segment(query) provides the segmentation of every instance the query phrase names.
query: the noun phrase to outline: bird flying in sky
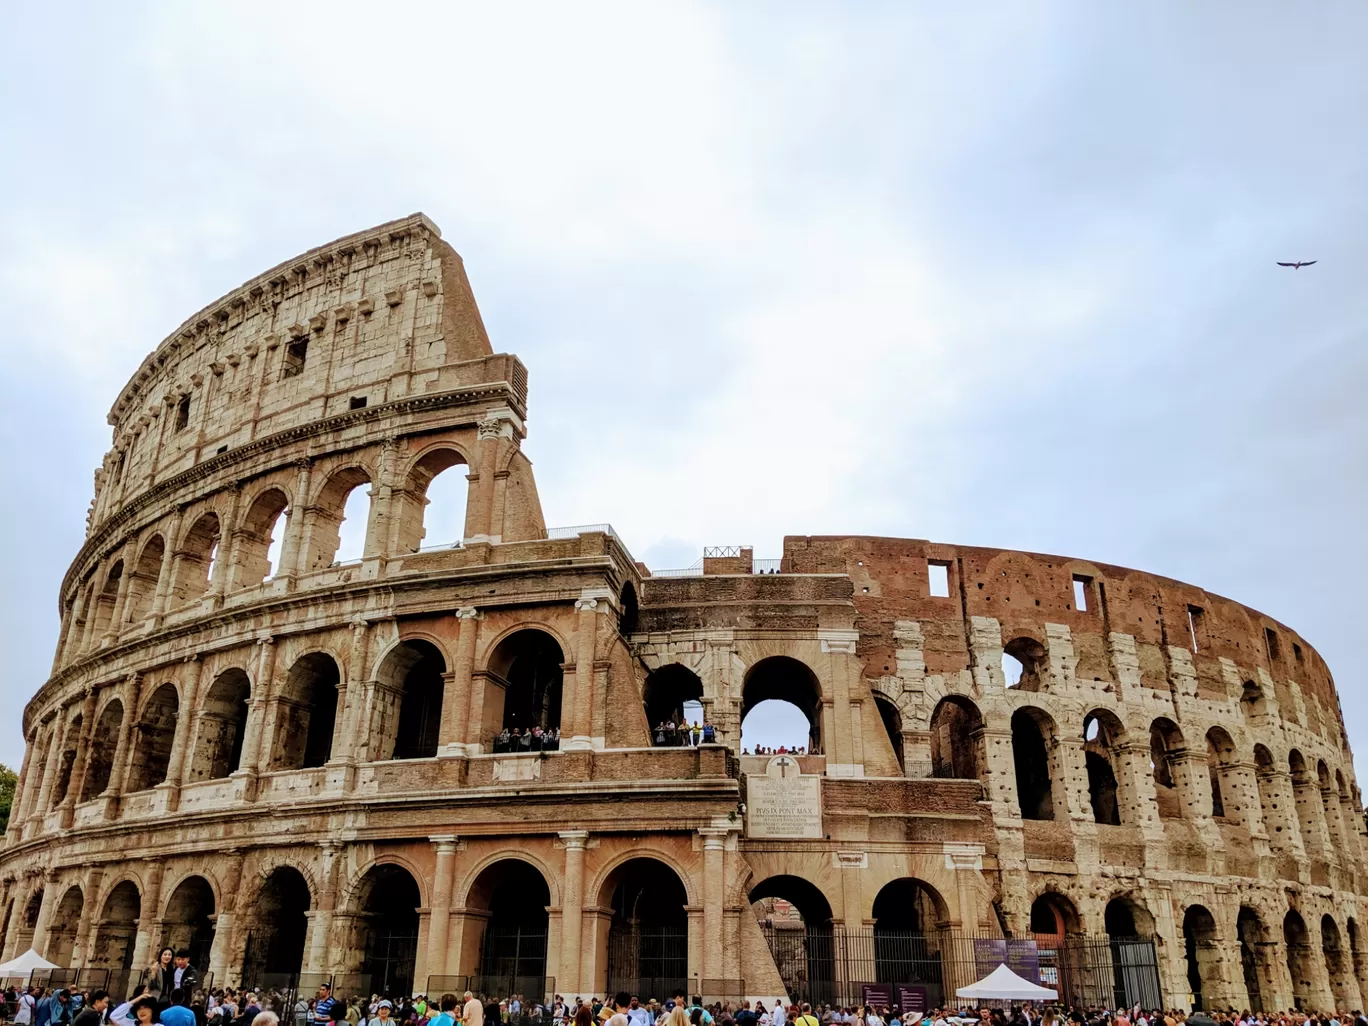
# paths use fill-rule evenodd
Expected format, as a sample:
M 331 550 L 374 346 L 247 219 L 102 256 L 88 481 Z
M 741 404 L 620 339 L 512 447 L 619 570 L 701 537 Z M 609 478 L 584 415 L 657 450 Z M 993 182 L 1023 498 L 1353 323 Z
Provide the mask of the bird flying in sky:
M 1292 267 L 1294 270 L 1299 269 L 1303 266 L 1309 266 L 1315 264 L 1317 260 L 1312 260 L 1310 261 L 1306 261 L 1286 262 L 1278 261 L 1278 266 L 1285 267 Z

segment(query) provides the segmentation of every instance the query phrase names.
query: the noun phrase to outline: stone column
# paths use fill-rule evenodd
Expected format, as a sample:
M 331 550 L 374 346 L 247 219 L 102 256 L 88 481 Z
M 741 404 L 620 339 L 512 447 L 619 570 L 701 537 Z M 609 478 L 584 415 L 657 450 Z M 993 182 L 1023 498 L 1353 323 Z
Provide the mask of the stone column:
M 703 846 L 704 864 L 702 881 L 703 899 L 703 924 L 700 970 L 700 978 L 717 979 L 728 978 L 728 971 L 723 959 L 723 924 L 726 886 L 724 859 L 728 830 L 717 828 L 705 828 L 698 831 Z
M 5 835 L 8 842 L 14 844 L 22 830 L 22 823 L 25 813 L 25 809 L 31 798 L 32 782 L 30 778 L 35 762 L 33 756 L 36 746 L 37 732 L 35 728 L 26 739 L 23 759 L 17 780 L 16 790 L 12 800 L 11 815 Z M 4 903 L 5 898 L 0 898 L 0 908 Z
M 600 604 L 599 596 L 590 593 L 595 589 L 586 589 L 575 603 L 577 615 L 574 685 L 570 701 L 563 706 L 570 711 L 571 729 L 563 731 L 562 750 L 587 750 L 593 747 L 592 731 L 594 696 L 594 665 L 596 649 L 597 612 Z
M 230 970 L 230 955 L 234 947 L 234 928 L 236 921 L 236 905 L 239 898 L 244 858 L 242 850 L 229 848 L 223 853 L 228 859 L 222 878 L 222 898 L 215 922 L 215 931 L 210 953 L 208 970 L 214 977 L 215 986 L 226 986 Z
M 60 896 L 55 893 L 58 889 L 55 884 L 56 872 L 50 869 L 43 876 L 43 890 L 39 912 L 30 946 L 41 954 L 46 951 L 51 918 L 55 913 Z
M 166 777 L 158 787 L 167 791 L 167 812 L 174 812 L 178 807 L 180 790 L 185 772 L 187 751 L 193 740 L 192 728 L 197 719 L 198 691 L 202 667 L 199 657 L 195 655 L 186 659 L 183 664 L 183 680 L 181 696 Z
M 65 739 L 68 722 L 66 707 L 60 707 L 56 713 L 51 744 L 48 751 L 46 762 L 38 795 L 36 807 L 31 811 L 30 819 L 40 821 L 50 809 L 51 795 L 65 743 Z
M 430 975 L 447 975 L 451 972 L 448 965 L 450 909 L 455 867 L 456 837 L 452 835 L 440 835 L 429 838 L 436 848 L 436 856 L 427 947 L 428 957 L 428 971 Z
M 150 964 L 154 946 L 160 944 L 161 939 L 156 927 L 160 920 L 160 893 L 165 866 L 161 862 L 148 860 L 146 882 L 141 899 L 141 913 L 137 928 L 132 964 L 135 970 Z
M 459 630 L 452 672 L 444 676 L 445 688 L 438 742 L 438 756 L 457 756 L 465 754 L 470 740 L 466 728 L 472 719 L 471 700 L 471 680 L 474 664 L 474 656 L 479 617 L 479 611 L 471 605 L 456 609 Z
M 334 841 L 325 841 L 320 846 L 320 892 L 317 909 L 311 919 L 308 934 L 309 941 L 306 951 L 305 965 L 308 972 L 320 973 L 329 971 L 328 956 L 329 942 L 336 913 L 337 891 L 337 876 L 344 844 Z
M 303 542 L 309 503 L 308 499 L 312 467 L 312 459 L 302 458 L 294 461 L 297 469 L 293 500 L 290 505 L 281 552 L 277 576 L 286 576 L 293 583 L 304 570 L 303 564 L 307 554 Z
M 495 477 L 500 451 L 500 438 L 506 422 L 499 417 L 489 417 L 479 422 L 478 429 L 477 466 L 472 468 L 470 493 L 467 508 L 465 543 L 488 542 L 498 543 L 501 539 L 501 533 L 495 530 L 492 523 Z
M 556 987 L 565 995 L 580 991 L 582 962 L 581 945 L 583 914 L 583 879 L 585 850 L 589 836 L 588 831 L 577 830 L 559 832 L 566 851 L 564 883 L 562 890 L 562 930 L 561 965 Z
M 65 664 L 71 662 L 80 651 L 85 630 L 85 624 L 83 618 L 86 614 L 85 601 L 88 589 L 78 589 L 73 604 L 70 619 L 70 626 L 63 646 L 61 662 Z
M 1308 778 L 1301 781 L 1292 780 L 1294 803 L 1296 808 L 1304 847 L 1309 857 L 1329 860 L 1329 846 L 1323 818 L 1319 785 Z
M 354 764 L 358 758 L 356 739 L 359 733 L 359 719 L 364 706 L 363 683 L 367 670 L 369 643 L 368 622 L 363 618 L 356 618 L 350 622 L 352 633 L 346 671 L 345 685 L 340 704 L 339 720 L 342 725 L 342 732 L 334 761 Z
M 86 968 L 91 960 L 94 933 L 99 921 L 100 895 L 99 891 L 103 876 L 103 869 L 91 868 L 87 870 L 82 890 L 84 900 L 80 917 L 78 921 L 71 961 L 74 968 Z
M 229 511 L 225 520 L 219 522 L 219 537 L 208 592 L 216 601 L 221 599 L 228 587 L 233 566 L 236 562 L 238 552 L 239 524 L 240 488 L 235 485 L 229 489 L 230 494 Z
M 175 555 L 180 543 L 179 536 L 184 507 L 178 505 L 169 521 L 163 539 L 164 545 L 162 561 L 153 596 L 149 616 L 154 622 L 159 622 L 164 613 L 174 578 L 175 562 Z
M 122 558 L 123 567 L 109 624 L 105 632 L 104 637 L 106 643 L 113 642 L 121 632 L 126 604 L 134 569 L 130 561 L 136 558 L 136 549 L 131 543 L 124 547 Z
M 66 794 L 61 804 L 62 812 L 62 828 L 66 829 L 71 826 L 74 816 L 74 806 L 79 800 L 84 787 L 85 776 L 89 762 L 90 748 L 93 742 L 94 721 L 97 693 L 92 687 L 87 689 L 82 708 L 82 726 L 78 740 L 77 749 Z
M 240 791 L 240 800 L 253 801 L 256 795 L 256 780 L 261 755 L 266 705 L 271 688 L 276 654 L 276 646 L 272 637 L 268 636 L 258 639 L 259 652 L 257 662 L 257 673 L 251 691 L 251 696 L 244 734 L 244 742 L 239 764 L 240 769 L 229 776 L 239 781 L 235 788 Z
M 132 730 L 136 717 L 141 681 L 140 673 L 132 673 L 125 680 L 120 698 L 123 706 L 123 714 L 120 723 L 109 786 L 104 793 L 116 799 L 123 794 L 131 761 L 131 753 L 133 745 Z M 117 811 L 117 804 L 112 802 L 106 809 L 106 817 L 112 817 Z

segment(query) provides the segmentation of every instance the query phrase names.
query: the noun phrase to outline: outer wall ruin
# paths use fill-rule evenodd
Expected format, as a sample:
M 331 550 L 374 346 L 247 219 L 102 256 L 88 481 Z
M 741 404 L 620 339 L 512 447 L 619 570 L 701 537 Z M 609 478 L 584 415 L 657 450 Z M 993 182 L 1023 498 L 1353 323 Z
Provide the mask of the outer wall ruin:
M 86 540 L 61 585 L 61 634 L 52 670 L 23 713 L 26 754 L 0 865 L 1 956 L 33 946 L 62 965 L 139 970 L 163 943 L 188 946 L 220 984 L 267 972 L 328 972 L 424 990 L 435 977 L 545 976 L 566 996 L 679 978 L 710 996 L 762 995 L 927 972 L 896 950 L 901 935 L 1032 940 L 1040 952 L 1101 938 L 1104 960 L 1122 960 L 1120 937 L 1151 938 L 1164 1005 L 1362 1008 L 1368 970 L 1360 928 L 1365 822 L 1333 679 L 1319 655 L 1288 626 L 1192 585 L 1078 559 L 878 537 L 788 537 L 778 565 L 761 568 L 744 549 L 715 553 L 695 570 L 652 576 L 607 525 L 547 531 L 523 442 L 528 375 L 516 357 L 492 352 L 459 257 L 420 214 L 320 247 L 259 276 L 188 320 L 146 359 L 110 410 L 114 443 L 97 474 Z M 814 750 L 786 769 L 740 751 L 740 720 L 753 703 L 783 697 L 808 713 Z M 717 746 L 657 747 L 655 715 L 696 697 L 721 732 Z M 443 472 L 468 479 L 463 530 L 436 537 L 425 520 L 429 484 Z M 559 749 L 525 755 L 491 751 L 503 726 L 560 726 Z M 756 795 L 784 792 L 787 772 L 817 796 L 817 810 L 744 809 L 753 775 Z M 807 946 L 796 970 L 776 942 L 775 898 L 802 916 Z M 366 519 L 361 550 L 339 559 L 344 512 Z M 941 985 L 969 982 L 942 943 Z M 1107 991 L 1122 970 L 1093 966 L 1089 994 Z M 1004 652 L 1021 668 L 1009 687 Z

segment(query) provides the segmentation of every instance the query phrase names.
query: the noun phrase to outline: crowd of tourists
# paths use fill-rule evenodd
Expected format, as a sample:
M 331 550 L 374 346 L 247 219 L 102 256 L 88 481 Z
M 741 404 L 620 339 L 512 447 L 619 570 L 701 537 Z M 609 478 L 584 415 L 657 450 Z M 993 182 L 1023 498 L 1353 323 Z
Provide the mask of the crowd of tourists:
M 743 748 L 741 755 L 797 755 L 820 754 L 815 747 L 810 749 L 805 746 L 790 747 L 781 745 L 777 747 L 765 746 L 756 746 L 754 753 L 748 748 Z
M 668 719 L 658 724 L 654 729 L 654 746 L 696 747 L 701 744 L 709 744 L 718 743 L 720 735 L 715 726 L 705 719 L 701 724 L 697 721 L 691 724 L 682 719 L 678 724 L 672 719 Z
M 493 744 L 493 752 L 497 754 L 516 754 L 559 750 L 561 737 L 559 728 L 549 728 L 544 730 L 539 726 L 534 726 L 525 731 L 518 728 L 511 729 L 505 728 L 495 738 Z

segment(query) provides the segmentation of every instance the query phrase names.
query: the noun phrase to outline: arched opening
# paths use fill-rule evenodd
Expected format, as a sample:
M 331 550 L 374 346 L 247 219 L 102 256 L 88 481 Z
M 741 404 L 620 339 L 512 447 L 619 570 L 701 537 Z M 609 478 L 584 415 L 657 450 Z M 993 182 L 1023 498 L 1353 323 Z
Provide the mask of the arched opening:
M 51 804 L 50 808 L 55 808 L 65 799 L 71 784 L 71 778 L 80 742 L 80 737 L 83 726 L 82 717 L 78 712 L 67 725 L 57 770 L 50 798 Z
M 248 511 L 237 534 L 234 587 L 238 588 L 253 587 L 281 571 L 280 554 L 284 536 L 287 517 L 288 498 L 282 490 L 272 487 L 255 499 Z
M 71 886 L 66 890 L 53 914 L 49 931 L 45 957 L 60 966 L 69 965 L 75 946 L 79 926 L 84 906 L 84 897 L 80 886 Z
M 873 909 L 874 982 L 886 984 L 914 984 L 927 986 L 929 1000 L 934 1004 L 940 1004 L 943 979 L 937 932 L 949 926 L 947 907 L 937 890 L 915 878 L 900 878 L 885 885 L 874 898 Z
M 105 706 L 96 720 L 87 761 L 86 773 L 78 800 L 87 801 L 98 797 L 108 789 L 111 778 L 118 737 L 122 724 L 124 712 L 122 701 L 112 698 Z
M 1189 813 L 1185 806 L 1178 783 L 1179 761 L 1185 751 L 1182 734 L 1173 722 L 1165 718 L 1158 718 L 1151 723 L 1150 734 L 1151 766 L 1155 787 L 1157 810 L 1161 819 L 1184 819 Z
M 685 745 L 689 743 L 688 733 L 681 728 L 688 721 L 685 706 L 700 702 L 703 696 L 703 683 L 694 672 L 679 664 L 673 662 L 653 671 L 647 676 L 643 691 L 643 702 L 653 743 L 659 746 Z
M 1318 856 L 1317 846 L 1324 841 L 1320 827 L 1320 816 L 1317 789 L 1309 773 L 1303 755 L 1296 749 L 1291 749 L 1288 758 L 1289 771 L 1292 782 L 1295 806 L 1302 838 L 1308 855 Z
M 1108 711 L 1096 711 L 1085 717 L 1083 729 L 1085 762 L 1088 778 L 1090 802 L 1095 823 L 1107 825 L 1121 825 L 1121 819 L 1118 780 L 1115 765 L 1116 745 L 1122 740 L 1123 728 L 1116 716 Z
M 189 777 L 191 781 L 225 778 L 242 768 L 240 764 L 250 697 L 250 682 L 244 670 L 234 667 L 221 673 L 213 680 L 201 707 Z
M 807 880 L 795 876 L 781 875 L 767 878 L 750 890 L 748 899 L 768 944 L 776 966 L 792 1000 L 828 1003 L 835 1001 L 835 957 L 832 912 L 829 901 L 819 888 Z
M 1160 999 L 1156 989 L 1157 979 L 1145 968 L 1153 964 L 1154 919 L 1142 903 L 1127 895 L 1111 898 L 1104 911 L 1104 927 L 1108 936 L 1111 961 L 1111 990 L 1107 1003 L 1117 1008 L 1143 1001 L 1147 1007 L 1157 1007 Z
M 1287 831 L 1288 824 L 1278 792 L 1275 764 L 1271 753 L 1267 747 L 1257 743 L 1253 750 L 1255 765 L 1255 775 L 1262 820 L 1271 842 L 1276 848 L 1286 848 L 1290 841 Z
M 624 583 L 619 596 L 620 611 L 619 616 L 619 634 L 629 635 L 638 631 L 639 621 L 639 611 L 637 593 L 631 581 Z
M 280 866 L 272 870 L 263 881 L 253 908 L 254 920 L 248 934 L 242 975 L 244 981 L 259 985 L 266 975 L 293 975 L 299 973 L 303 964 L 308 923 L 307 916 L 311 903 L 308 885 L 301 873 L 292 867 Z
M 1304 920 L 1295 909 L 1290 909 L 1284 917 L 1283 934 L 1288 970 L 1291 978 L 1294 1008 L 1305 1011 L 1310 1005 L 1312 990 L 1312 953 Z
M 366 471 L 358 467 L 350 467 L 334 473 L 319 494 L 312 511 L 309 551 L 305 564 L 312 571 L 362 559 L 365 554 L 372 501 L 370 479 Z
M 1338 798 L 1330 772 L 1324 760 L 1319 760 L 1317 764 L 1317 779 L 1323 817 L 1329 836 L 1329 840 L 1334 849 L 1347 857 L 1346 846 L 1339 814 Z
M 404 554 L 430 548 L 456 548 L 462 544 L 465 533 L 467 499 L 469 490 L 468 476 L 459 470 L 466 462 L 463 456 L 454 449 L 438 449 L 425 454 L 414 466 L 407 479 L 398 532 L 398 554 Z
M 687 891 L 676 873 L 664 863 L 652 858 L 632 858 L 616 868 L 604 883 L 599 900 L 600 906 L 613 909 L 607 937 L 607 992 L 623 990 L 640 995 L 668 995 L 689 985 L 687 905 Z
M 415 880 L 405 869 L 393 864 L 373 866 L 363 879 L 359 894 L 359 921 L 364 931 L 363 943 L 358 946 L 363 953 L 360 972 L 371 976 L 370 989 L 375 993 L 405 995 L 414 993 L 414 973 L 417 948 L 421 892 Z
M 930 747 L 932 766 L 932 776 L 938 778 L 981 779 L 985 762 L 983 750 L 983 720 L 980 712 L 974 702 L 959 696 L 947 696 L 936 705 L 930 721 Z
M 94 949 L 87 960 L 90 967 L 123 970 L 131 969 L 138 923 L 141 915 L 141 898 L 137 886 L 131 881 L 125 880 L 111 890 L 104 903 L 96 930 Z
M 1346 920 L 1346 933 L 1352 970 L 1355 981 L 1360 981 L 1360 990 L 1362 993 L 1362 982 L 1364 978 L 1365 959 L 1360 935 L 1355 919 L 1351 917 Z
M 28 950 L 31 946 L 41 914 L 45 892 L 43 888 L 39 888 L 31 894 L 22 911 L 16 934 L 15 949 L 20 952 Z
M 273 771 L 323 767 L 331 757 L 336 720 L 340 671 L 332 657 L 324 653 L 310 653 L 299 658 L 291 667 L 277 702 L 275 740 L 270 764 Z M 436 754 L 434 736 L 431 754 Z M 439 669 L 437 680 L 441 682 Z
M 214 936 L 215 901 L 212 888 L 206 879 L 200 876 L 189 876 L 176 886 L 166 904 L 162 945 L 178 950 L 188 950 L 191 964 L 202 973 L 207 969 Z
M 521 859 L 511 858 L 501 860 L 485 868 L 473 883 L 465 906 L 487 914 L 479 947 L 479 983 L 470 989 L 493 994 L 542 995 L 545 986 L 549 922 L 550 891 L 546 880 L 536 868 Z
M 1237 931 L 1239 939 L 1242 973 L 1247 995 L 1245 1007 L 1253 1010 L 1264 1008 L 1260 975 L 1261 964 L 1260 951 L 1265 944 L 1264 929 L 1258 914 L 1248 906 L 1241 906 L 1237 919 Z
M 1081 933 L 1080 919 L 1076 909 L 1068 898 L 1055 892 L 1045 892 L 1035 899 L 1030 909 L 1030 930 L 1040 949 L 1056 949 L 1063 945 L 1064 936 Z
M 1243 719 L 1248 724 L 1255 725 L 1266 712 L 1266 705 L 1262 690 L 1254 681 L 1246 681 L 1243 686 L 1240 706 Z
M 1037 692 L 1041 689 L 1042 669 L 1045 665 L 1046 655 L 1044 647 L 1033 638 L 1023 636 L 1012 639 L 1003 648 L 1002 666 L 1006 687 L 1031 692 Z
M 1054 814 L 1049 746 L 1046 739 L 1054 740 L 1054 725 L 1048 716 L 1039 710 L 1022 707 L 1014 713 L 1011 721 L 1014 764 L 1020 814 L 1024 820 L 1054 820 Z
M 1210 782 L 1212 817 L 1227 818 L 1234 822 L 1240 822 L 1242 817 L 1235 782 L 1228 774 L 1234 755 L 1234 745 L 1229 735 L 1220 727 L 1212 727 L 1207 734 L 1207 765 Z
M 160 534 L 153 536 L 143 547 L 129 582 L 126 603 L 125 622 L 136 624 L 150 614 L 165 554 L 165 541 Z
M 445 659 L 434 644 L 415 638 L 401 643 L 390 652 L 382 663 L 376 678 L 386 686 L 380 720 L 378 757 L 382 759 L 430 758 L 436 755 L 444 687 Z
M 1132 897 L 1123 895 L 1110 899 L 1104 910 L 1104 927 L 1109 938 L 1114 941 L 1121 940 L 1146 939 L 1153 935 L 1153 919 L 1146 908 Z
M 100 636 L 110 629 L 124 570 L 123 560 L 118 560 L 110 568 L 96 602 L 92 635 L 92 643 L 98 644 Z
M 741 744 L 751 750 L 784 748 L 790 751 L 801 748 L 812 753 L 821 752 L 821 687 L 813 671 L 797 659 L 785 656 L 773 656 L 759 661 L 747 671 L 742 688 L 742 707 Z M 802 715 L 802 720 L 772 703 L 790 706 Z
M 485 674 L 482 732 L 492 741 L 496 732 L 507 732 L 510 750 L 533 750 L 540 747 L 540 734 L 559 729 L 561 723 L 564 655 L 557 641 L 545 631 L 528 628 L 516 631 L 503 639 L 491 654 Z
M 209 512 L 200 516 L 190 528 L 177 552 L 172 588 L 173 601 L 169 605 L 174 608 L 198 599 L 208 591 L 214 562 L 217 556 L 221 533 L 219 518 L 215 513 Z
M 135 726 L 135 739 L 128 776 L 129 781 L 128 792 L 134 792 L 149 789 L 165 781 L 174 740 L 179 704 L 178 694 L 173 684 L 165 683 L 156 689 L 145 705 L 140 719 Z
M 1321 932 L 1322 950 L 1336 1009 L 1357 1008 L 1360 1003 L 1359 996 L 1351 996 L 1346 961 L 1341 943 L 1340 933 L 1337 923 L 1331 915 L 1327 914 L 1321 918 Z
M 873 694 L 875 707 L 878 711 L 881 723 L 892 747 L 900 772 L 906 774 L 904 748 L 902 734 L 901 714 L 895 704 L 885 696 L 877 692 Z
M 75 636 L 78 646 L 78 650 L 82 651 L 90 647 L 94 636 L 96 587 L 93 580 L 86 587 L 84 599 L 81 604 L 81 611 L 75 630 Z
M 1211 989 L 1219 986 L 1220 956 L 1214 918 L 1206 908 L 1200 905 L 1193 905 L 1188 907 L 1184 915 L 1183 931 L 1187 981 L 1192 994 L 1194 1011 L 1206 1009 L 1212 1001 Z

